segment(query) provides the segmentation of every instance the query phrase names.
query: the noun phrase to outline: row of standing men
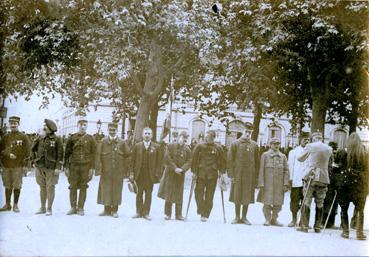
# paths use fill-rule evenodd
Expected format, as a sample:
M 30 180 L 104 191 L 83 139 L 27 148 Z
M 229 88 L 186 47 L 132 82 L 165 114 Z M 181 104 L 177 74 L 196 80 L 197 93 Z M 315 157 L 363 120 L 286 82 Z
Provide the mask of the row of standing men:
M 20 117 L 9 117 L 11 132 L 5 135 L 0 142 L 0 152 L 1 162 L 4 169 L 2 176 L 5 189 L 6 201 L 2 211 L 12 210 L 11 196 L 14 192 L 13 211 L 19 212 L 18 201 L 22 182 L 24 162 L 33 154 L 33 162 L 36 167 L 36 180 L 40 187 L 41 208 L 36 214 L 52 215 L 52 207 L 59 175 L 63 164 L 69 183 L 71 209 L 66 214 L 71 215 L 75 214 L 84 215 L 84 205 L 86 200 L 88 183 L 94 175 L 101 175 L 98 192 L 98 203 L 104 205 L 104 210 L 100 215 L 118 217 L 118 207 L 121 203 L 123 180 L 128 169 L 130 181 L 137 185 L 136 200 L 136 213 L 132 218 L 144 218 L 151 221 L 150 213 L 153 185 L 160 182 L 158 196 L 165 200 L 165 219 L 172 219 L 172 205 L 175 204 L 175 219 L 184 220 L 182 214 L 184 175 L 187 170 L 191 169 L 195 183 L 195 198 L 201 221 L 206 222 L 210 215 L 213 205 L 213 200 L 218 178 L 224 186 L 226 171 L 231 181 L 230 201 L 235 204 L 235 218 L 231 223 L 252 225 L 247 218 L 248 205 L 255 202 L 255 189 L 259 188 L 258 201 L 264 203 L 263 212 L 265 219 L 264 226 L 282 226 L 277 219 L 283 204 L 285 192 L 291 189 L 291 204 L 292 220 L 289 226 L 299 225 L 298 231 L 308 232 L 311 200 L 315 198 L 316 205 L 314 231 L 319 233 L 322 225 L 324 201 L 330 182 L 329 167 L 340 167 L 342 189 L 338 197 L 342 210 L 342 236 L 348 239 L 347 205 L 352 201 L 357 209 L 357 239 L 366 239 L 363 230 L 363 211 L 367 192 L 366 165 L 365 152 L 363 157 L 360 149 L 364 149 L 356 133 L 351 135 L 359 150 L 348 151 L 349 155 L 355 151 L 354 161 L 343 163 L 345 159 L 350 160 L 351 156 L 345 155 L 339 163 L 333 161 L 331 148 L 322 142 L 322 135 L 319 131 L 312 134 L 310 143 L 310 134 L 302 133 L 300 146 L 290 152 L 288 160 L 284 154 L 279 151 L 280 141 L 274 137 L 270 143 L 271 149 L 259 156 L 259 146 L 251 139 L 252 123 L 246 123 L 243 136 L 234 142 L 226 154 L 221 146 L 213 142 L 216 136 L 215 131 L 207 131 L 204 143 L 198 144 L 192 152 L 187 145 L 188 134 L 184 131 L 179 134 L 178 142 L 167 145 L 163 156 L 162 145 L 152 142 L 152 131 L 149 127 L 143 130 L 143 141 L 130 147 L 128 143 L 117 137 L 117 125 L 111 122 L 108 127 L 109 135 L 102 140 L 98 147 L 94 138 L 86 133 L 87 121 L 82 119 L 78 121 L 79 132 L 69 137 L 64 151 L 62 142 L 55 134 L 57 127 L 53 120 L 45 119 L 44 127 L 45 135 L 40 137 L 31 145 L 26 135 L 18 131 Z M 296 216 L 301 209 L 301 218 L 299 224 Z M 355 180 L 349 178 L 359 175 Z M 346 189 L 353 193 L 346 194 Z M 164 174 L 162 161 L 164 157 Z

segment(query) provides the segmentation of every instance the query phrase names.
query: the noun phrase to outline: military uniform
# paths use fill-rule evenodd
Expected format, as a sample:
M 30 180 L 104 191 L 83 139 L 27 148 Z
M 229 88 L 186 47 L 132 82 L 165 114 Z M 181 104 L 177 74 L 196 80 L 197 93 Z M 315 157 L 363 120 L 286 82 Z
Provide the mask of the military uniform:
M 284 193 L 289 184 L 289 173 L 287 159 L 285 155 L 279 151 L 274 151 L 271 149 L 266 152 L 262 154 L 260 162 L 260 169 L 259 173 L 258 186 L 261 191 L 259 194 L 258 201 L 264 203 L 263 211 L 266 222 L 264 225 L 275 225 L 279 226 L 283 225 L 277 221 L 278 215 L 281 210 L 284 200 Z M 279 143 L 279 140 L 274 141 Z
M 172 204 L 175 203 L 176 215 L 177 220 L 182 218 L 182 210 L 183 196 L 185 173 L 191 166 L 191 152 L 190 148 L 186 145 L 181 145 L 178 143 L 173 143 L 168 145 L 165 155 L 164 159 L 165 167 L 164 175 L 161 179 L 160 185 L 158 193 L 158 197 L 159 197 L 165 200 L 165 215 L 170 218 L 172 211 Z M 182 173 L 176 173 L 175 170 L 177 168 L 182 168 Z
M 14 204 L 13 209 L 15 212 L 19 212 L 18 206 L 18 202 L 22 185 L 22 180 L 24 173 L 23 168 L 27 166 L 27 163 L 30 157 L 31 148 L 31 144 L 29 139 L 27 135 L 19 131 L 11 131 L 3 136 L 0 143 L 0 157 L 3 168 L 2 178 L 4 187 L 5 187 L 6 203 L 4 207 L 0 211 L 6 211 L 11 209 L 10 201 L 13 189 L 14 191 Z M 8 121 L 14 121 L 19 123 L 20 119 L 19 117 L 10 117 Z M 12 155 L 16 157 L 12 159 L 10 156 Z
M 95 168 L 96 141 L 91 135 L 84 133 L 74 133 L 68 140 L 66 145 L 65 156 L 65 160 L 66 166 L 69 171 L 68 179 L 70 192 L 70 203 L 72 208 L 70 214 L 74 214 L 77 207 L 82 213 L 83 216 L 83 209 L 87 194 L 88 182 L 92 179 L 92 174 L 89 172 Z M 79 193 L 78 206 L 77 203 L 77 191 L 79 188 Z
M 45 123 L 50 125 L 52 133 L 42 136 L 35 140 L 32 150 L 35 156 L 34 161 L 36 168 L 36 181 L 40 187 L 40 191 L 41 209 L 35 214 L 41 214 L 47 211 L 47 215 L 51 215 L 52 209 L 52 205 L 54 200 L 55 192 L 55 186 L 58 182 L 59 174 L 54 171 L 57 170 L 61 170 L 63 162 L 63 144 L 60 138 L 55 135 L 56 129 L 56 125 L 50 120 L 46 119 Z M 48 202 L 48 206 L 46 211 L 46 199 Z
M 319 234 L 322 221 L 324 200 L 326 195 L 327 190 L 327 186 L 330 182 L 329 178 L 328 169 L 329 160 L 332 154 L 332 148 L 320 141 L 318 141 L 306 145 L 306 146 L 302 154 L 298 157 L 298 161 L 303 161 L 307 160 L 308 166 L 307 173 L 304 178 L 305 183 L 304 188 L 304 193 L 306 197 L 304 205 L 304 211 L 302 214 L 301 226 L 300 231 L 307 232 L 308 228 L 308 219 L 310 211 L 310 207 L 313 197 L 315 198 L 316 208 L 314 230 Z M 321 135 L 319 131 L 312 134 L 313 139 L 318 134 Z M 308 188 L 308 183 L 309 179 L 311 182 Z
M 129 166 L 128 164 L 129 160 L 130 150 L 127 144 L 121 138 L 108 136 L 102 140 L 97 159 L 96 171 L 96 175 L 101 175 L 99 183 L 97 202 L 100 204 L 104 205 L 104 211 L 100 216 L 109 215 L 113 215 L 114 217 L 118 217 L 118 207 L 121 203 L 123 185 L 123 181 L 126 171 L 125 171 Z
M 220 145 L 213 143 L 199 143 L 195 148 L 193 152 L 193 156 L 192 160 L 191 171 L 197 176 L 196 182 L 195 193 L 195 197 L 197 205 L 197 212 L 203 219 L 207 219 L 210 215 L 213 205 L 213 200 L 217 182 L 218 172 L 224 173 L 226 168 L 226 161 L 224 153 L 222 148 Z

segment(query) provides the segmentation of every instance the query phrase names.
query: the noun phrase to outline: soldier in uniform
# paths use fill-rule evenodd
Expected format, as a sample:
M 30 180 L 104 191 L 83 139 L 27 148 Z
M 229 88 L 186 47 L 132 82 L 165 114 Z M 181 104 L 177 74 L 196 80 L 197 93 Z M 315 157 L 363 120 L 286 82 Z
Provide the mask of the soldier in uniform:
M 35 155 L 34 163 L 36 167 L 36 181 L 40 187 L 40 192 L 41 208 L 35 214 L 42 214 L 46 213 L 47 217 L 48 216 L 52 215 L 52 207 L 55 195 L 55 186 L 58 182 L 59 174 L 61 170 L 63 162 L 63 144 L 60 138 L 55 135 L 57 128 L 56 124 L 52 120 L 46 119 L 44 121 L 44 129 L 45 135 L 40 137 L 36 139 L 32 148 L 32 151 Z M 48 203 L 47 210 L 46 208 L 46 199 Z
M 314 132 L 312 135 L 312 143 L 307 144 L 302 154 L 297 159 L 302 162 L 308 160 L 308 167 L 307 172 L 304 178 L 304 193 L 306 197 L 303 208 L 301 227 L 297 230 L 303 232 L 308 232 L 308 221 L 312 199 L 314 196 L 316 205 L 315 219 L 314 230 L 316 233 L 320 233 L 323 214 L 323 205 L 327 190 L 327 185 L 331 182 L 329 181 L 328 168 L 329 160 L 332 154 L 332 148 L 322 142 L 323 136 L 321 132 Z
M 290 201 L 290 210 L 292 214 L 292 221 L 288 225 L 288 227 L 294 227 L 297 222 L 297 214 L 300 209 L 303 199 L 303 179 L 307 166 L 306 167 L 307 162 L 299 162 L 297 159 L 302 153 L 306 145 L 306 144 L 310 142 L 310 134 L 306 132 L 301 132 L 300 145 L 294 149 L 290 151 L 288 157 L 288 161 L 290 176 L 290 184 L 291 188 Z
M 27 135 L 19 131 L 18 129 L 20 122 L 20 118 L 16 116 L 10 116 L 9 119 L 10 127 L 11 131 L 3 136 L 0 143 L 0 157 L 3 168 L 2 178 L 5 189 L 6 203 L 0 210 L 1 211 L 10 211 L 12 207 L 11 206 L 11 196 L 14 191 L 13 210 L 15 212 L 19 212 L 18 202 L 21 190 L 23 174 L 24 174 L 23 170 L 27 165 L 27 161 L 30 157 L 31 149 L 31 144 Z
M 172 212 L 172 204 L 175 203 L 175 216 L 176 220 L 184 220 L 182 213 L 183 194 L 184 186 L 185 172 L 190 168 L 191 164 L 191 152 L 190 148 L 186 144 L 188 137 L 187 131 L 182 131 L 178 137 L 178 142 L 169 144 L 166 151 L 164 159 L 165 167 L 164 175 L 161 180 L 159 190 L 157 196 L 165 200 L 165 209 L 164 211 L 166 220 L 170 220 Z
M 232 181 L 230 197 L 229 200 L 235 204 L 235 219 L 231 222 L 234 224 L 244 224 L 251 225 L 247 218 L 248 205 L 255 202 L 255 190 L 257 181 L 259 165 L 259 149 L 257 143 L 251 139 L 251 135 L 253 128 L 253 124 L 246 122 L 243 136 L 231 144 L 231 146 L 228 152 L 228 174 Z M 240 218 L 241 204 L 242 206 L 242 218 Z
M 267 226 L 273 225 L 278 226 L 283 226 L 277 219 L 282 207 L 284 200 L 284 193 L 288 191 L 289 183 L 289 175 L 287 159 L 283 153 L 279 151 L 280 141 L 278 138 L 272 138 L 270 142 L 271 149 L 262 154 L 260 162 L 260 169 L 258 183 L 260 190 L 258 201 L 264 203 L 263 210 L 265 221 L 264 225 Z
M 88 121 L 84 119 L 79 119 L 78 124 L 79 132 L 74 134 L 68 139 L 65 152 L 66 172 L 70 186 L 69 185 L 70 193 L 70 200 L 71 208 L 68 212 L 67 215 L 77 214 L 83 217 L 84 213 L 84 205 L 86 200 L 87 194 L 88 182 L 91 180 L 94 173 L 95 165 L 96 143 L 95 139 L 90 135 L 86 133 Z M 77 192 L 79 188 L 78 206 L 77 203 Z
M 98 152 L 96 170 L 96 175 L 101 175 L 99 185 L 97 203 L 104 205 L 104 211 L 99 216 L 112 216 L 118 219 L 118 207 L 121 203 L 123 185 L 123 181 L 125 173 L 124 169 L 128 167 L 127 163 L 129 160 L 130 150 L 127 144 L 117 136 L 117 123 L 108 123 L 109 136 L 102 140 L 100 148 Z
M 214 141 L 216 134 L 214 130 L 207 130 L 204 143 L 200 143 L 194 148 L 191 169 L 196 180 L 195 196 L 197 207 L 197 212 L 201 217 L 201 222 L 206 222 L 210 215 L 213 205 L 213 200 L 217 182 L 218 174 L 225 174 L 226 164 L 225 155 L 221 146 L 214 143 Z
M 143 218 L 147 220 L 151 220 L 150 213 L 151 204 L 152 196 L 152 192 L 154 183 L 158 183 L 160 174 L 160 146 L 156 143 L 152 142 L 152 129 L 146 126 L 143 130 L 143 141 L 138 143 L 134 145 L 131 155 L 132 161 L 132 170 L 130 174 L 130 180 L 135 180 L 137 184 L 138 190 L 136 197 L 136 214 L 131 218 Z M 145 193 L 145 199 L 142 198 Z

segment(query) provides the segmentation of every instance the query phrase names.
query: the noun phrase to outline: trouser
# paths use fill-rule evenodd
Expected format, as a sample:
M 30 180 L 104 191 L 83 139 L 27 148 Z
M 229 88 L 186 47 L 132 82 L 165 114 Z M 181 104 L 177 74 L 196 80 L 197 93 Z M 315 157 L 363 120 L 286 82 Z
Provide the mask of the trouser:
M 55 196 L 55 185 L 57 184 L 59 175 L 54 173 L 56 172 L 53 169 L 37 168 L 36 173 L 36 181 L 37 183 L 40 187 L 40 192 L 41 208 L 45 208 L 46 206 L 46 199 L 48 203 L 48 205 L 47 209 L 51 211 L 53 203 Z
M 197 213 L 203 217 L 209 218 L 213 205 L 213 200 L 217 182 L 217 178 L 210 179 L 198 178 L 197 177 L 196 183 L 195 194 L 195 198 L 197 206 Z
M 235 204 L 235 213 L 236 219 L 240 219 L 240 217 L 241 205 Z M 248 209 L 248 205 L 242 205 L 242 219 L 246 219 Z
M 170 216 L 171 216 L 172 212 L 172 203 L 170 202 L 165 201 L 165 215 Z M 182 203 L 175 203 L 175 216 L 178 217 L 182 216 Z
M 290 210 L 292 213 L 294 218 L 295 217 L 296 217 L 299 210 L 300 210 L 303 199 L 303 187 L 293 187 L 291 188 L 290 201 Z
M 149 215 L 151 206 L 152 196 L 153 184 L 151 184 L 151 185 L 143 187 L 142 188 L 139 184 L 138 187 L 138 191 L 136 197 L 136 212 L 141 216 Z
M 70 203 L 72 208 L 74 208 L 78 207 L 78 209 L 83 209 L 86 200 L 87 194 L 88 183 L 90 179 L 89 178 L 90 163 L 82 164 L 78 164 L 72 163 L 70 166 L 70 173 L 68 179 L 70 186 L 69 185 L 70 193 Z M 79 188 L 79 192 L 78 203 L 77 205 L 77 192 Z
M 301 227 L 306 228 L 308 227 L 309 220 L 308 220 L 310 216 L 310 208 L 313 197 L 316 205 L 315 220 L 314 228 L 320 228 L 323 216 L 323 212 L 324 200 L 326 196 L 327 188 L 328 187 L 324 184 L 312 182 L 309 188 L 308 189 L 305 185 L 304 190 L 305 195 L 306 193 L 306 198 L 304 203 L 301 223 Z
M 281 211 L 282 207 L 281 205 L 272 205 L 264 204 L 263 209 L 263 213 L 266 221 L 276 221 L 278 217 L 279 212 Z
M 118 205 L 110 205 L 112 206 L 108 205 L 104 205 L 104 212 L 107 213 L 114 213 L 118 212 Z
M 335 217 L 337 213 L 338 205 L 338 203 L 337 198 L 333 203 L 335 192 L 335 188 L 331 186 L 328 186 L 328 190 L 326 194 L 326 196 L 324 200 L 323 215 L 323 221 L 326 221 L 328 219 L 327 227 L 329 228 L 335 225 Z M 330 214 L 329 217 L 328 216 L 331 206 L 333 206 Z
M 356 229 L 357 233 L 363 233 L 363 229 L 364 211 L 366 196 L 362 197 L 354 197 L 353 202 L 355 206 L 356 214 Z M 351 201 L 348 199 L 341 198 L 339 203 L 341 208 L 341 220 L 342 228 L 344 232 L 349 233 L 349 224 L 348 213 L 349 205 Z

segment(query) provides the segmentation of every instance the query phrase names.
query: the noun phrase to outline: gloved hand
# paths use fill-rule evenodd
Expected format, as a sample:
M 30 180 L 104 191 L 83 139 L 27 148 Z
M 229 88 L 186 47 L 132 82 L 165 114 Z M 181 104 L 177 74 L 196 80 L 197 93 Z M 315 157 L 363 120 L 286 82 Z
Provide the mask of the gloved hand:
M 175 173 L 180 174 L 183 170 L 180 168 L 175 168 Z
M 91 180 L 95 171 L 94 169 L 90 169 L 89 172 L 88 176 L 88 180 Z
M 130 182 L 131 181 L 134 181 L 134 176 L 132 172 L 129 177 Z
M 59 175 L 61 172 L 61 170 L 59 169 L 55 169 L 54 174 L 55 175 Z
M 9 154 L 10 159 L 14 159 L 12 160 L 16 159 L 16 155 L 15 155 L 12 153 Z

